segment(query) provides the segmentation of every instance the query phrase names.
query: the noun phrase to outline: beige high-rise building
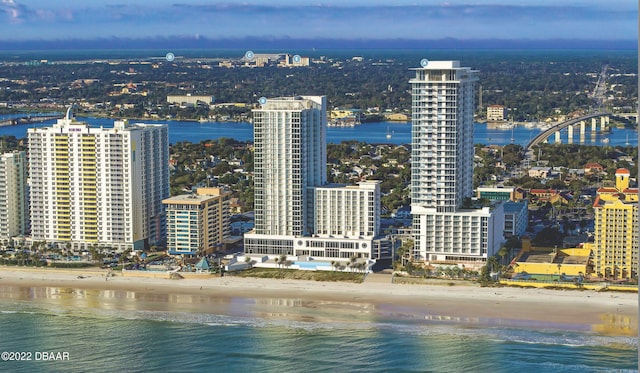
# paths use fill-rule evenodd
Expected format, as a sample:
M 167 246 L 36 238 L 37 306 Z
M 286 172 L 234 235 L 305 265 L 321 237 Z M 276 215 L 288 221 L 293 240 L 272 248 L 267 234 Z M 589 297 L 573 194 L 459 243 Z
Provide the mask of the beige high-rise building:
M 222 246 L 224 239 L 230 237 L 229 208 L 230 193 L 219 188 L 198 188 L 195 194 L 188 194 L 176 196 L 163 200 L 167 215 L 167 249 L 171 255 L 199 255 L 206 254 L 219 250 Z
M 616 187 L 600 188 L 594 205 L 595 221 L 595 231 L 593 247 L 595 257 L 594 262 L 596 275 L 601 277 L 618 279 L 623 278 L 637 278 L 638 260 L 638 188 L 630 188 L 630 172 L 626 169 L 617 169 L 616 174 Z

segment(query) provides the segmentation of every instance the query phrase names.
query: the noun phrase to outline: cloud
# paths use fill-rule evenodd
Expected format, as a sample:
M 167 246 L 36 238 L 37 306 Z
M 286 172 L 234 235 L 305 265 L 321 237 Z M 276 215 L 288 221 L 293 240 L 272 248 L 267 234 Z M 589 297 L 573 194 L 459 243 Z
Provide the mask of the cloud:
M 14 0 L 2 0 L 0 3 L 0 10 L 4 11 L 7 16 L 10 23 L 14 24 L 24 22 L 22 17 L 26 9 L 26 7 L 16 4 Z
M 637 9 L 631 11 L 627 6 L 608 7 L 589 0 L 577 1 L 574 6 L 560 5 L 544 0 L 515 2 L 492 0 L 493 4 L 463 4 L 375 5 L 373 0 L 368 3 L 351 1 L 346 5 L 301 5 L 297 2 L 282 0 L 265 0 L 258 4 L 228 2 L 204 4 L 190 1 L 174 2 L 170 0 L 138 1 L 127 4 L 106 0 L 99 2 L 68 0 L 64 2 L 31 1 L 40 4 L 31 8 L 16 4 L 14 0 L 1 0 L 0 16 L 5 13 L 9 22 L 20 26 L 20 35 L 44 35 L 49 38 L 76 37 L 80 34 L 89 37 L 139 37 L 199 34 L 205 37 L 239 37 L 272 35 L 279 38 L 288 35 L 297 37 L 386 38 L 408 37 L 437 38 L 447 37 L 464 38 L 482 37 L 537 38 L 558 37 L 562 38 L 591 37 L 614 39 L 624 39 L 637 32 Z M 6 39 L 9 31 L 0 18 L 0 40 Z
M 74 14 L 71 9 L 61 8 L 37 8 L 29 7 L 25 5 L 16 3 L 15 0 L 1 0 L 0 6 L 0 10 L 4 11 L 8 18 L 9 23 L 16 24 L 31 24 L 41 22 L 52 22 L 69 21 L 74 19 Z

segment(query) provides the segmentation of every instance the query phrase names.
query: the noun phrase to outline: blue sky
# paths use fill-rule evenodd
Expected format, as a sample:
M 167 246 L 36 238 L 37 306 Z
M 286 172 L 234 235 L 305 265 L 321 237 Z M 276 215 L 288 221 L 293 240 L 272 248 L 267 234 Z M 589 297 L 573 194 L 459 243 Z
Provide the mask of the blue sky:
M 241 38 L 254 36 L 280 38 L 392 39 L 396 38 L 419 39 L 455 38 L 460 39 L 554 39 L 636 40 L 638 31 L 638 3 L 632 0 L 470 0 L 463 1 L 405 0 L 302 1 L 288 0 L 205 1 L 193 0 L 108 0 L 99 1 L 78 0 L 0 0 L 0 41 L 68 39 L 169 37 Z

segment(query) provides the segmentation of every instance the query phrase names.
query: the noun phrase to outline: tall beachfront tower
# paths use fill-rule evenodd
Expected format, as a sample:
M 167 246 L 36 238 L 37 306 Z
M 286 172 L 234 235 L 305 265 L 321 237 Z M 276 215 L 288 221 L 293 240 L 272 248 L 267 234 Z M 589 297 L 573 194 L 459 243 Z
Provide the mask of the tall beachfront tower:
M 5 240 L 15 236 L 26 235 L 29 229 L 29 209 L 27 187 L 27 163 L 26 152 L 22 151 L 15 151 L 10 153 L 0 154 L 0 239 Z
M 630 173 L 628 169 L 621 168 L 616 171 L 616 187 L 598 188 L 594 209 L 595 217 L 594 252 L 595 258 L 594 262 L 596 274 L 601 277 L 617 279 L 626 278 L 637 278 L 638 262 L 638 187 L 630 188 Z
M 455 262 L 468 261 L 484 261 L 501 241 L 502 229 L 493 208 L 474 209 L 463 206 L 463 202 L 473 196 L 474 122 L 474 85 L 478 80 L 477 71 L 461 66 L 458 61 L 433 61 L 421 60 L 421 68 L 415 68 L 415 78 L 410 80 L 412 96 L 412 170 L 411 191 L 414 238 L 415 242 L 413 257 L 418 260 Z
M 380 220 L 380 190 L 379 181 L 366 181 L 353 186 L 326 184 L 326 100 L 324 96 L 303 96 L 259 100 L 261 107 L 253 111 L 254 127 L 254 150 L 255 228 L 244 236 L 245 253 L 263 258 L 283 255 L 331 261 L 341 260 L 346 261 L 353 257 L 368 260 L 387 252 L 389 257 L 388 242 L 378 239 Z
M 270 235 L 293 235 L 297 236 L 309 234 L 313 231 L 313 208 L 312 197 L 307 188 L 326 184 L 326 98 L 322 96 L 300 96 L 263 100 L 261 107 L 253 111 L 255 161 L 254 162 L 255 212 L 255 233 Z
M 154 245 L 163 245 L 166 236 L 165 215 L 162 200 L 169 197 L 169 176 L 168 163 L 169 155 L 167 125 L 130 124 L 126 121 L 115 121 L 113 128 L 96 128 L 75 120 L 69 110 L 66 116 L 51 127 L 33 128 L 28 130 L 29 148 L 29 171 L 31 190 L 31 203 L 32 239 L 67 245 L 75 249 L 85 249 L 93 247 L 105 247 L 116 250 L 139 250 Z

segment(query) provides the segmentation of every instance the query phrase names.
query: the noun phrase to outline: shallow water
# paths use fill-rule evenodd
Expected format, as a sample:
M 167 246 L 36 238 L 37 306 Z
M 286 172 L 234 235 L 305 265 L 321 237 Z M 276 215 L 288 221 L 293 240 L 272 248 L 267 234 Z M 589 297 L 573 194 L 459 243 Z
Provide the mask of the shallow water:
M 308 372 L 333 371 L 382 372 L 395 371 L 418 372 L 516 371 L 575 372 L 637 371 L 637 338 L 600 336 L 587 331 L 565 330 L 559 325 L 542 324 L 534 326 L 494 321 L 416 316 L 412 311 L 391 305 L 381 306 L 357 302 L 313 302 L 283 298 L 254 299 L 241 297 L 221 299 L 208 295 L 153 294 L 128 292 L 53 288 L 19 288 L 1 287 L 0 292 L 0 351 L 28 351 L 34 356 L 37 351 L 69 352 L 69 359 L 61 361 L 22 361 L 0 362 L 2 371 L 32 372 L 37 371 L 221 371 Z

